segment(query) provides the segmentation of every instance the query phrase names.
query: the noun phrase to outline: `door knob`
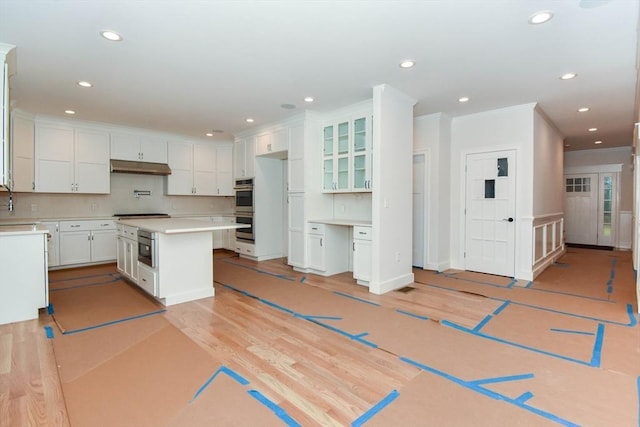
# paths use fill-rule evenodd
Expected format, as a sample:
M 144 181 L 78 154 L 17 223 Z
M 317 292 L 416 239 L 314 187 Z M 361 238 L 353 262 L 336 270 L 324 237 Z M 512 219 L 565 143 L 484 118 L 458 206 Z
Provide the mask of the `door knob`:
M 507 218 L 504 218 L 503 221 L 513 222 L 515 220 L 511 217 Z

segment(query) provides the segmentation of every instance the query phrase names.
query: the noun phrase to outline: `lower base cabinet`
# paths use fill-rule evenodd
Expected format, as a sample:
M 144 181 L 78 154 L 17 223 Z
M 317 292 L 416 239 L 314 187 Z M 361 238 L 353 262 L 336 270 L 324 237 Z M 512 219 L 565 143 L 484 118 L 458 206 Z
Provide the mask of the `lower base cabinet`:
M 309 222 L 307 230 L 307 246 L 308 268 L 314 273 L 326 276 L 344 272 L 349 270 L 349 255 L 348 248 L 349 240 L 348 227 L 340 226 L 334 226 L 321 223 L 313 223 Z
M 140 263 L 138 267 L 139 269 L 139 275 L 137 284 L 144 290 L 148 293 L 154 296 L 158 296 L 158 281 L 157 274 L 156 270 L 149 267 L 145 264 Z
M 369 286 L 368 285 L 371 279 L 372 263 L 371 229 L 371 227 L 361 226 L 353 226 L 353 275 L 359 285 Z
M 59 247 L 60 251 L 60 265 L 70 265 L 112 261 L 117 259 L 116 228 L 115 221 L 111 220 L 81 220 L 79 221 L 60 221 Z

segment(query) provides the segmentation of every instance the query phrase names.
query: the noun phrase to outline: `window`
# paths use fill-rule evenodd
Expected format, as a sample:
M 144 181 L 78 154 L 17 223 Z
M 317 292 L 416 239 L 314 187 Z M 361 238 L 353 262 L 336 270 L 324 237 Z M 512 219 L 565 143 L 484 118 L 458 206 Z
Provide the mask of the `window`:
M 565 186 L 565 190 L 567 193 L 574 192 L 587 192 L 587 193 L 591 191 L 591 178 L 587 177 L 581 178 L 566 178 Z

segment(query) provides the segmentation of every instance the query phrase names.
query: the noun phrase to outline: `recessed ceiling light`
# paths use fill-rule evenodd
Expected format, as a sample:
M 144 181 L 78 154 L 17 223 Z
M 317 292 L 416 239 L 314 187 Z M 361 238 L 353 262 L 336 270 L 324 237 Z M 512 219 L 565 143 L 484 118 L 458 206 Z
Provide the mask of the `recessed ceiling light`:
M 206 136 L 211 137 L 213 136 L 213 133 L 209 132 L 205 134 Z
M 528 22 L 533 25 L 541 24 L 549 21 L 554 15 L 552 11 L 541 11 L 535 13 L 529 17 Z
M 246 122 L 249 123 L 253 123 L 254 121 L 254 119 L 252 118 L 246 118 Z
M 314 102 L 314 98 L 309 96 L 308 96 L 304 98 L 304 101 L 308 103 L 310 103 Z
M 415 61 L 411 60 L 404 60 L 398 65 L 402 68 L 410 68 L 414 66 L 415 66 Z
M 577 110 L 579 112 L 586 112 L 590 110 L 588 107 L 582 107 Z
M 124 38 L 118 34 L 110 30 L 100 31 L 100 35 L 104 38 L 111 41 L 120 41 Z
M 65 110 L 65 113 L 69 115 L 74 115 L 75 113 L 75 111 L 73 110 Z
M 289 104 L 285 103 L 286 104 L 281 104 L 281 108 L 286 109 L 294 109 L 297 107 L 293 104 Z
M 560 76 L 561 81 L 562 80 L 569 80 L 574 78 L 578 76 L 577 75 L 576 73 L 567 73 Z
M 594 132 L 598 130 L 598 128 L 592 127 L 594 128 L 589 128 L 588 131 L 590 132 Z
M 90 82 L 86 81 L 78 81 L 77 84 L 82 87 L 89 88 L 93 86 Z
M 457 100 L 461 103 L 464 103 L 469 101 L 469 98 L 467 97 L 462 97 Z
M 594 144 L 601 144 L 604 142 L 600 140 L 597 141 L 595 141 Z

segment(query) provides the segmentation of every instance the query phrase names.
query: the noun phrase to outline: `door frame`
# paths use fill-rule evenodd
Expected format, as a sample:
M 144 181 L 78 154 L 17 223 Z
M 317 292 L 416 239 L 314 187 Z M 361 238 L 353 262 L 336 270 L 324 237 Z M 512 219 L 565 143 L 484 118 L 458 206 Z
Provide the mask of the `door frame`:
M 588 174 L 615 173 L 614 186 L 614 190 L 615 208 L 612 214 L 613 216 L 612 225 L 614 225 L 615 229 L 614 241 L 612 246 L 619 247 L 619 226 L 620 204 L 620 175 L 622 171 L 623 164 L 602 164 L 598 165 L 574 166 L 565 167 L 563 171 L 563 186 L 565 183 L 565 176 L 573 174 Z M 598 201 L 599 203 L 600 191 L 600 176 L 598 179 Z M 598 216 L 598 222 L 600 219 L 599 214 Z

